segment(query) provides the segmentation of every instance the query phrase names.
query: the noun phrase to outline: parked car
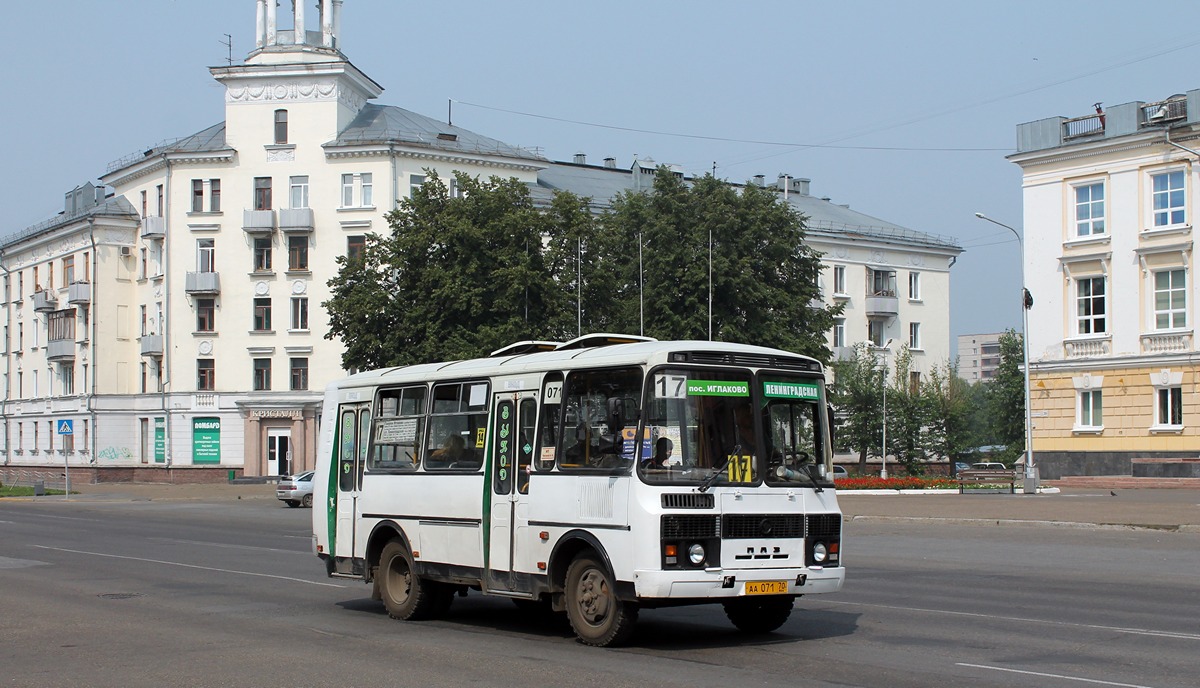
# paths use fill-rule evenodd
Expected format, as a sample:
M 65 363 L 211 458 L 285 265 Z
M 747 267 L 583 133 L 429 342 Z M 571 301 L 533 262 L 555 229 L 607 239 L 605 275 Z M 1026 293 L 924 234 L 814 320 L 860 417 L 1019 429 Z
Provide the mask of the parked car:
M 969 464 L 962 462 L 955 462 L 955 474 L 960 473 L 971 468 Z
M 998 462 L 979 462 L 971 464 L 971 470 L 1011 470 L 1002 463 Z
M 309 471 L 295 476 L 281 478 L 277 486 L 276 493 L 279 500 L 283 501 L 290 507 L 302 506 L 308 508 L 312 506 L 314 489 L 313 480 L 314 471 Z
M 834 465 L 833 468 L 832 476 L 835 480 L 849 477 L 849 473 L 845 467 L 840 465 Z

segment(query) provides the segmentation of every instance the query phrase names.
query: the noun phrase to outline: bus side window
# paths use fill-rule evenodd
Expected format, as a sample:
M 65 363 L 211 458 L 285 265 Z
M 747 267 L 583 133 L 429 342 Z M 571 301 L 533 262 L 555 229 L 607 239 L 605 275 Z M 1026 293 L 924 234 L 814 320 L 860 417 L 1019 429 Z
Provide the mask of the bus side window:
M 426 470 L 479 470 L 482 466 L 484 439 L 488 416 L 488 383 L 484 381 L 441 383 L 434 386 L 433 401 L 429 423 Z
M 572 371 L 567 378 L 563 389 L 564 421 L 562 436 L 562 452 L 557 456 L 559 468 L 602 470 L 606 471 L 632 465 L 635 451 L 631 442 L 628 455 L 622 433 L 626 425 L 636 428 L 640 412 L 638 407 L 641 396 L 642 372 L 635 368 Z
M 527 495 L 529 488 L 529 478 L 533 457 L 535 428 L 537 409 L 537 401 L 532 398 L 521 399 L 518 414 L 519 430 L 516 448 L 517 462 L 517 488 L 519 493 Z
M 421 463 L 420 447 L 424 427 L 426 388 L 422 385 L 380 390 L 377 405 L 378 414 L 373 427 L 374 444 L 369 467 L 373 471 L 415 471 Z
M 563 377 L 561 373 L 554 372 L 546 375 L 543 387 L 542 404 L 537 452 L 535 462 L 536 469 L 540 471 L 549 471 L 553 469 L 555 462 L 556 452 L 561 434 L 561 409 L 562 385 Z

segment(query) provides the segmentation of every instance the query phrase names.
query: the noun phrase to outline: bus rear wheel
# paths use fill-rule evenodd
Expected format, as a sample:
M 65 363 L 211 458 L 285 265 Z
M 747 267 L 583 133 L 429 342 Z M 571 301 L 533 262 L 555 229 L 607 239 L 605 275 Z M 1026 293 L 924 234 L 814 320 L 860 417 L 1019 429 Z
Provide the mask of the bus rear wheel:
M 772 596 L 760 598 L 743 598 L 729 601 L 724 603 L 725 612 L 730 621 L 741 631 L 750 634 L 763 634 L 775 631 L 787 621 L 794 606 L 794 598 L 790 596 Z
M 611 574 L 593 553 L 578 556 L 567 569 L 565 594 L 567 616 L 576 635 L 585 644 L 602 647 L 620 644 L 632 634 L 638 615 L 638 608 L 617 598 Z
M 378 569 L 376 573 L 380 596 L 389 615 L 393 618 L 401 620 L 418 620 L 431 618 L 446 611 L 449 605 L 445 598 L 449 597 L 446 590 L 436 582 L 424 580 L 415 574 L 412 556 L 402 542 L 394 539 L 383 548 Z

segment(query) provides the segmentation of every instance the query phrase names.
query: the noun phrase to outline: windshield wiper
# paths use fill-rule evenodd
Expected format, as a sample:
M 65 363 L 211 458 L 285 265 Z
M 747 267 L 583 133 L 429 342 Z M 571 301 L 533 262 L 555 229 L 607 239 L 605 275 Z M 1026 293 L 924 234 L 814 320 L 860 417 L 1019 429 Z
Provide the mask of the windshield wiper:
M 794 470 L 785 466 L 778 466 L 775 470 L 775 476 L 780 479 L 790 481 L 794 480 L 796 476 L 803 476 L 812 486 L 816 492 L 823 492 L 824 488 L 820 486 L 814 477 L 806 470 L 802 469 L 798 470 Z
M 713 472 L 702 481 L 698 489 L 699 492 L 703 493 L 707 491 L 724 472 L 735 456 L 739 454 L 741 448 L 741 444 L 737 444 L 721 465 L 713 469 Z

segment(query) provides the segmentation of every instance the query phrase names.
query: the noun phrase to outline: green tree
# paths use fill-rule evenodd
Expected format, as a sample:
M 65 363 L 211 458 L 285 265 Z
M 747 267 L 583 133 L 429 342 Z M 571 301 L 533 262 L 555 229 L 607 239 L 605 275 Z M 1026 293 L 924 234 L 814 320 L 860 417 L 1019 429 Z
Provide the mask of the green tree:
M 910 476 L 922 473 L 922 464 L 932 458 L 929 443 L 931 431 L 929 424 L 932 416 L 929 400 L 922 392 L 921 385 L 913 384 L 911 370 L 912 356 L 907 346 L 902 346 L 897 353 L 891 382 L 888 387 L 887 413 L 888 451 Z
M 842 421 L 837 427 L 836 444 L 839 448 L 856 450 L 859 455 L 858 472 L 866 473 L 868 455 L 878 456 L 881 444 L 884 373 L 879 357 L 870 343 L 860 342 L 852 347 L 849 357 L 832 363 L 835 381 L 831 389 L 831 398 L 838 418 Z
M 930 412 L 926 442 L 929 452 L 933 458 L 947 457 L 949 461 L 957 461 L 964 457 L 969 449 L 979 444 L 977 434 L 971 426 L 972 413 L 978 397 L 973 387 L 959 376 L 957 364 L 948 361 L 934 366 L 922 384 L 922 393 L 926 397 Z
M 1025 439 L 1025 407 L 1023 363 L 1023 341 L 1021 335 L 1009 328 L 999 339 L 1000 351 L 1000 362 L 994 378 L 988 384 L 988 400 L 993 432 L 997 443 L 1005 445 L 1006 449 L 999 458 L 1008 463 L 1012 463 L 1024 453 Z
M 325 303 L 331 322 L 326 338 L 339 338 L 347 345 L 342 364 L 346 369 L 360 369 L 479 356 L 514 341 L 552 337 L 553 316 L 566 310 L 565 295 L 548 279 L 542 247 L 543 237 L 561 232 L 550 227 L 556 216 L 535 209 L 525 184 L 515 179 L 492 178 L 486 182 L 460 173 L 455 178 L 461 193 L 451 197 L 445 184 L 431 170 L 425 183 L 388 216 L 390 236 L 369 235 L 360 259 L 339 258 L 342 270 L 329 282 L 332 297 Z
M 821 268 L 819 254 L 805 245 L 803 217 L 773 192 L 749 183 L 741 191 L 708 174 L 689 186 L 664 167 L 657 171 L 652 193 L 629 191 L 617 197 L 602 222 L 613 246 L 628 247 L 614 252 L 609 273 L 624 276 L 623 283 L 636 288 L 641 281 L 646 335 L 664 339 L 709 339 L 710 254 L 711 258 L 711 330 L 713 339 L 771 346 L 829 360 L 826 336 L 842 306 L 822 306 L 817 277 Z M 638 242 L 643 246 L 640 275 L 637 266 Z M 626 309 L 620 321 L 629 322 L 631 311 Z M 639 303 L 634 297 L 624 303 Z

